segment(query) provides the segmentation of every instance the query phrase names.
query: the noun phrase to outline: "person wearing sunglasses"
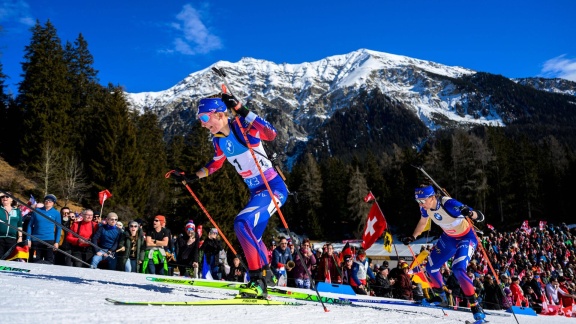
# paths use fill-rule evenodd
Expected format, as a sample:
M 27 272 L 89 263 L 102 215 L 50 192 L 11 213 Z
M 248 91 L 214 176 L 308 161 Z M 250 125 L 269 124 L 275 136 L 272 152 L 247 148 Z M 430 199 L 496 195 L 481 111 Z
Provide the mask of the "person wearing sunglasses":
M 184 227 L 184 232 L 178 236 L 176 244 L 178 263 L 179 275 L 182 276 L 192 277 L 198 268 L 199 254 L 199 237 L 196 231 L 196 227 L 193 221 L 189 220 Z
M 447 298 L 443 289 L 444 283 L 440 269 L 450 258 L 454 258 L 452 265 L 452 270 L 460 285 L 465 298 L 469 302 L 475 321 L 484 319 L 485 315 L 478 301 L 473 282 L 467 275 L 467 267 L 478 244 L 474 230 L 466 218 L 479 222 L 484 221 L 484 215 L 479 211 L 473 209 L 450 197 L 437 196 L 434 189 L 431 185 L 422 185 L 415 189 L 415 199 L 420 208 L 421 217 L 412 235 L 401 238 L 405 246 L 414 241 L 424 231 L 429 219 L 441 227 L 443 232 L 429 257 L 429 261 L 426 266 L 426 270 L 430 276 L 430 283 L 436 295 L 432 300 L 447 304 Z
M 145 238 L 138 222 L 133 220 L 128 223 L 128 229 L 122 233 L 118 248 L 117 253 L 121 267 L 126 272 L 140 272 L 142 263 L 144 259 L 146 247 Z
M 285 183 L 275 170 L 261 142 L 275 140 L 277 133 L 274 127 L 267 121 L 246 108 L 238 99 L 224 92 L 220 98 L 205 98 L 200 100 L 198 107 L 198 118 L 204 128 L 208 129 L 213 136 L 212 140 L 215 151 L 214 158 L 194 174 L 198 178 L 207 177 L 220 169 L 226 159 L 234 166 L 238 174 L 242 177 L 250 192 L 250 198 L 244 209 L 237 215 L 234 221 L 234 230 L 243 249 L 249 270 L 250 282 L 242 287 L 241 294 L 250 297 L 267 298 L 267 285 L 276 283 L 268 263 L 267 247 L 261 239 L 269 219 L 276 209 L 260 172 L 261 170 L 268 184 L 279 207 L 285 203 L 288 193 Z M 229 118 L 228 109 L 238 118 Z M 239 119 L 241 127 L 237 124 Z M 246 144 L 245 135 L 248 140 Z
M 0 258 L 3 256 L 17 244 L 22 242 L 22 232 L 23 224 L 22 215 L 20 209 L 16 208 L 16 205 L 13 199 L 9 196 L 2 193 L 0 195 L 0 217 L 2 218 L 2 222 L 0 222 Z M 12 226 L 5 225 L 7 224 Z
M 116 223 L 118 220 L 118 215 L 113 212 L 109 212 L 106 218 L 106 223 L 99 226 L 96 233 L 92 236 L 92 243 L 100 247 L 99 249 L 95 249 L 95 255 L 93 256 L 91 264 L 92 268 L 96 268 L 101 261 L 108 260 L 108 270 L 116 270 L 117 260 L 114 255 L 119 243 L 121 232 L 117 227 Z
M 171 235 L 168 229 L 165 228 L 166 220 L 165 216 L 161 215 L 157 215 L 153 218 L 152 227 L 147 233 L 146 240 L 146 250 L 145 257 L 142 268 L 143 272 L 147 271 L 151 274 L 168 275 L 168 264 L 166 256 L 166 249 L 168 246 Z
M 50 264 L 54 264 L 55 255 L 54 251 L 58 249 L 60 240 L 61 233 L 60 228 L 54 224 L 61 224 L 61 217 L 59 212 L 54 207 L 57 201 L 56 195 L 49 194 L 44 197 L 44 202 L 43 207 L 36 206 L 37 212 L 32 213 L 27 229 L 27 232 L 38 239 L 53 245 L 53 248 L 49 248 L 32 237 L 28 242 L 28 246 L 31 248 L 29 252 L 30 262 L 40 262 Z M 51 222 L 48 218 L 52 219 Z

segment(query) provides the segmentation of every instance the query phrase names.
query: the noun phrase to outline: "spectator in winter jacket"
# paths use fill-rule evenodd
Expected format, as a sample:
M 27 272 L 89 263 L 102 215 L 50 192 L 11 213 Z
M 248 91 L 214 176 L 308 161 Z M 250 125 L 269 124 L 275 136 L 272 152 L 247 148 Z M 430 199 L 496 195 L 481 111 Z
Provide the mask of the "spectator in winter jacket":
M 176 247 L 178 262 L 178 268 L 181 276 L 191 276 L 198 268 L 199 256 L 198 239 L 196 231 L 196 227 L 193 221 L 189 220 L 186 224 L 184 229 L 184 233 L 177 238 Z
M 288 247 L 288 242 L 286 238 L 282 237 L 279 241 L 279 245 L 274 250 L 272 254 L 271 268 L 275 276 L 278 280 L 278 284 L 281 286 L 286 286 L 287 278 L 287 274 L 286 272 L 290 270 L 286 268 L 289 261 L 293 261 L 292 253 Z
M 536 294 L 531 286 L 526 285 L 524 289 L 524 294 L 528 302 L 528 306 L 534 310 L 538 315 L 542 312 L 543 306 L 541 301 Z
M 367 282 L 367 278 L 370 278 L 371 280 L 375 280 L 374 274 L 369 266 L 369 263 L 366 257 L 366 252 L 362 249 L 360 249 L 357 256 L 357 260 L 353 262 L 352 269 L 352 280 L 350 284 L 357 294 L 368 295 Z
M 118 220 L 118 215 L 111 211 L 106 218 L 106 224 L 100 226 L 92 238 L 92 243 L 98 246 L 100 248 L 94 250 L 95 254 L 92 259 L 91 266 L 96 269 L 98 265 L 101 261 L 108 260 L 108 270 L 115 270 L 116 268 L 117 260 L 114 254 L 118 247 L 121 231 L 116 227 L 116 223 Z
M 139 224 L 135 221 L 130 221 L 128 224 L 128 228 L 126 231 L 122 232 L 117 251 L 117 257 L 122 268 L 126 272 L 140 272 L 142 264 L 144 259 L 146 246 L 144 236 Z
M 65 206 L 60 209 L 61 220 L 61 224 L 63 227 L 61 230 L 61 234 L 59 244 L 59 249 L 66 253 L 71 254 L 71 247 L 66 238 L 67 233 L 64 228 L 70 229 L 70 228 L 74 221 L 70 216 L 70 208 Z M 72 261 L 71 257 L 60 252 L 56 252 L 55 257 L 55 264 L 58 265 L 72 266 Z
M 98 227 L 93 221 L 93 212 L 90 208 L 82 211 L 81 216 L 82 221 L 74 222 L 71 226 L 71 231 L 83 238 L 79 238 L 71 233 L 69 231 L 66 236 L 66 240 L 70 246 L 72 256 L 87 263 L 91 263 L 94 254 L 92 246 L 89 243 L 96 232 Z M 74 258 L 73 265 L 75 267 L 87 267 L 86 265 L 75 259 Z
M 512 280 L 512 284 L 510 285 L 510 289 L 512 292 L 513 304 L 517 306 L 521 306 L 525 307 L 528 306 L 528 302 L 524 295 L 522 290 L 519 284 L 520 280 L 518 277 L 513 277 Z
M 392 287 L 396 281 L 393 279 L 389 279 L 388 276 L 389 272 L 388 263 L 384 261 L 385 263 L 380 267 L 376 277 L 375 283 L 373 288 L 376 296 L 381 297 L 393 298 Z
M 502 300 L 504 296 L 501 289 L 495 281 L 491 275 L 486 275 L 484 283 L 484 305 L 486 309 L 501 310 L 501 306 Z
M 218 238 L 218 231 L 216 228 L 212 228 L 209 232 L 207 238 L 202 245 L 202 249 L 206 260 L 206 264 L 209 266 L 212 279 L 216 280 L 220 280 L 223 278 L 219 260 L 219 254 L 223 247 L 221 242 Z
M 396 298 L 407 300 L 413 300 L 413 286 L 409 273 L 408 275 L 409 267 L 408 263 L 404 262 L 399 265 L 399 267 L 403 272 L 399 273 L 395 283 L 394 288 L 395 293 L 394 294 Z
M 231 267 L 226 279 L 229 281 L 240 282 L 244 282 L 245 274 L 245 267 L 240 264 L 240 260 L 238 257 L 234 257 L 233 261 L 233 265 Z
M 300 260 L 300 256 L 297 252 L 294 257 L 295 266 L 294 269 L 294 276 L 296 287 L 300 288 L 304 288 L 311 289 L 311 282 L 308 273 L 311 273 L 312 267 L 316 263 L 316 259 L 312 250 L 310 241 L 306 238 L 300 248 L 300 253 L 304 259 L 303 262 Z M 304 269 L 303 263 L 307 266 Z
M 18 243 L 22 242 L 22 232 L 17 231 L 22 229 L 22 220 L 21 211 L 17 208 L 13 199 L 9 196 L 2 193 L 0 196 L 1 203 L 0 210 L 0 217 L 2 217 L 3 222 L 0 222 L 0 259 L 11 249 Z M 5 222 L 12 226 L 6 226 Z
M 59 248 L 59 244 L 61 232 L 56 224 L 61 224 L 61 219 L 60 214 L 54 207 L 57 200 L 53 194 L 49 194 L 44 197 L 44 206 L 38 209 L 32 215 L 28 225 L 27 232 L 39 239 L 49 244 L 53 245 L 53 248 L 49 248 L 35 239 L 28 240 L 28 244 L 31 248 L 29 253 L 30 257 L 30 262 L 41 262 L 50 264 L 54 264 L 54 251 Z
M 338 266 L 338 255 L 334 251 L 332 244 L 327 244 L 325 250 L 322 254 L 318 263 L 318 275 L 317 280 L 322 281 L 334 283 L 341 283 L 342 281 L 340 270 Z

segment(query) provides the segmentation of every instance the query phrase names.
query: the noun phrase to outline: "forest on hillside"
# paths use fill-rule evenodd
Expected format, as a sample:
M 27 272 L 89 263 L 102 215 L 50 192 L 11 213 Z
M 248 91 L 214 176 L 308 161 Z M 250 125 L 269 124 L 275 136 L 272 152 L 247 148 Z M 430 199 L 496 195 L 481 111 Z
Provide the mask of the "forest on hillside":
M 22 80 L 15 96 L 5 93 L 6 76 L 0 65 L 0 156 L 21 171 L 38 186 L 32 190 L 24 190 L 17 181 L 0 183 L 1 188 L 26 196 L 31 194 L 38 197 L 50 192 L 58 196 L 60 206 L 71 200 L 89 208 L 99 208 L 98 192 L 107 188 L 114 196 L 106 201 L 105 212 L 116 211 L 122 221 L 138 218 L 149 219 L 158 214 L 165 215 L 173 232 L 179 233 L 188 219 L 212 228 L 207 216 L 183 186 L 163 176 L 173 167 L 195 172 L 212 158 L 213 150 L 209 132 L 196 121 L 184 133 L 165 141 L 157 116 L 149 112 L 139 114 L 129 109 L 122 87 L 112 84 L 100 85 L 87 41 L 81 34 L 72 42 L 61 42 L 55 27 L 48 21 L 44 25 L 37 23 L 31 30 L 31 38 L 22 61 Z M 417 148 L 401 134 L 410 131 L 410 127 L 386 125 L 382 116 L 376 115 L 387 128 L 384 137 L 373 140 L 392 142 L 392 150 L 355 151 L 353 143 L 336 143 L 346 155 L 317 155 L 310 149 L 304 153 L 291 170 L 284 170 L 291 195 L 281 212 L 291 230 L 314 239 L 338 241 L 347 238 L 359 238 L 370 206 L 362 201 L 370 190 L 375 195 L 394 234 L 411 233 L 419 217 L 418 206 L 413 198 L 414 188 L 427 181 L 414 166 L 421 166 L 455 198 L 485 213 L 487 222 L 499 229 L 514 230 L 526 219 L 534 226 L 542 219 L 552 223 L 571 220 L 573 187 L 576 182 L 576 158 L 573 143 L 574 128 L 531 122 L 505 127 L 450 128 L 438 131 L 429 136 L 425 144 Z M 226 164 L 218 173 L 191 184 L 191 188 L 214 220 L 232 242 L 238 245 L 233 232 L 233 219 L 248 200 L 248 191 L 232 166 Z M 279 217 L 273 217 L 266 233 L 266 240 L 274 235 L 273 228 L 283 227 Z M 377 99 L 367 105 L 354 107 L 356 112 L 385 104 Z M 402 117 L 406 113 L 396 108 L 392 113 Z M 361 144 L 371 148 L 370 142 Z

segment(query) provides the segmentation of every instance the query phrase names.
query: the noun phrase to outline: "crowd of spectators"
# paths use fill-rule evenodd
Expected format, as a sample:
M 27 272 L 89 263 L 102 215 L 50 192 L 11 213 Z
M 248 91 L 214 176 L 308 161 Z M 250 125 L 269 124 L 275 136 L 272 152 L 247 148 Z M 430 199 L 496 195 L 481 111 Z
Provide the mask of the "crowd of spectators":
M 197 229 L 192 219 L 183 225 L 181 233 L 174 235 L 165 227 L 166 219 L 161 215 L 155 216 L 149 229 L 141 219 L 128 221 L 126 228 L 118 224 L 118 214 L 110 212 L 103 221 L 98 212 L 87 208 L 77 213 L 64 206 L 58 212 L 54 206 L 57 200 L 54 195 L 48 195 L 34 207 L 68 230 L 66 232 L 33 211 L 25 215 L 10 196 L 2 195 L 2 209 L 8 217 L 6 222 L 0 222 L 0 251 L 5 259 L 16 246 L 30 246 L 29 260 L 22 261 L 49 263 L 67 266 L 100 268 L 120 271 L 200 277 L 205 255 L 207 272 L 216 280 L 245 281 L 245 270 L 240 259 L 234 257 L 232 266 L 228 266 L 225 250 L 216 229 L 211 229 L 203 240 L 201 226 Z M 573 231 L 564 223 L 558 226 L 541 222 L 539 227 L 527 227 L 511 232 L 492 230 L 481 238 L 482 249 L 477 249 L 471 258 L 467 272 L 485 309 L 500 310 L 516 306 L 532 308 L 538 314 L 571 316 L 576 294 L 576 250 Z M 308 239 L 303 240 L 298 254 L 289 238 L 280 237 L 270 245 L 268 253 L 271 269 L 281 285 L 304 288 L 314 288 L 311 280 L 351 285 L 358 294 L 413 300 L 431 299 L 433 292 L 426 288 L 425 276 L 414 274 L 424 271 L 424 265 L 410 265 L 406 260 L 399 260 L 397 267 L 390 269 L 386 260 L 380 265 L 374 264 L 365 256 L 365 252 L 352 250 L 337 253 L 330 243 L 316 249 Z M 448 262 L 441 270 L 452 305 L 467 306 Z M 28 238 L 24 232 L 34 235 Z M 434 247 L 428 246 L 430 252 Z

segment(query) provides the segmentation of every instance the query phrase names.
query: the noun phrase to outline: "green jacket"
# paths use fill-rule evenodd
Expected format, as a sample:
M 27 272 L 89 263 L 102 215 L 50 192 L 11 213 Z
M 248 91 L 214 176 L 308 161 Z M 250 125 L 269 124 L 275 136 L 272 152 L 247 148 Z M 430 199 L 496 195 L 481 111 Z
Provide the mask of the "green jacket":
M 17 208 L 12 208 L 12 211 L 9 213 L 5 210 L 3 206 L 0 206 L 1 210 L 0 211 L 0 219 L 2 219 L 2 222 L 0 222 L 0 238 L 11 238 L 18 239 L 18 232 L 16 228 L 22 228 L 22 220 L 21 211 Z M 3 223 L 5 222 L 12 226 L 9 226 Z

